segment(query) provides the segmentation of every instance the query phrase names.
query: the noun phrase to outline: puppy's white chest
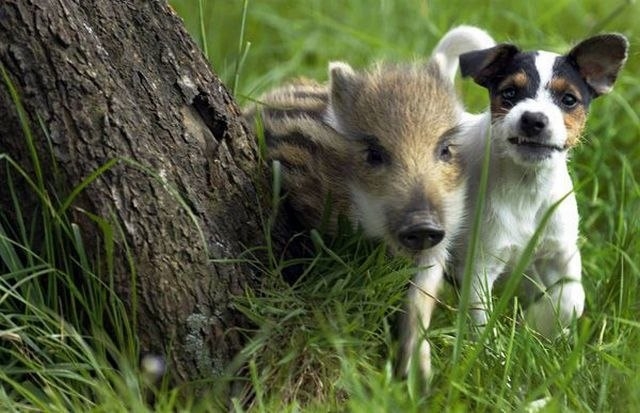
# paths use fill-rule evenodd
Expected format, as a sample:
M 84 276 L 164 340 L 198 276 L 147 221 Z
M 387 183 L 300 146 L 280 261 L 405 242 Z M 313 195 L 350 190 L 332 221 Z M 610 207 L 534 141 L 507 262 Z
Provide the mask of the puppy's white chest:
M 484 215 L 488 218 L 484 224 L 483 233 L 484 248 L 495 250 L 492 252 L 508 260 L 507 255 L 518 255 L 533 236 L 540 223 L 539 212 L 541 208 L 539 202 L 511 193 L 506 193 L 502 196 L 494 198 L 487 206 L 488 209 Z

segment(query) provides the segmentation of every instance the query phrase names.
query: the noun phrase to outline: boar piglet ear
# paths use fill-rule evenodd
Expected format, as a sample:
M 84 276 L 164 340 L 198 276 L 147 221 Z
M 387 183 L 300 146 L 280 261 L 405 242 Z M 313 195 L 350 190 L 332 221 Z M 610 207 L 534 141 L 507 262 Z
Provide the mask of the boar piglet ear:
M 622 68 L 627 58 L 627 54 L 629 43 L 624 35 L 613 33 L 594 36 L 584 40 L 577 45 L 567 54 L 567 58 L 574 64 L 583 78 L 594 91 L 596 96 L 605 94 L 611 91 L 619 72 Z
M 492 79 L 506 67 L 520 50 L 514 45 L 505 43 L 487 49 L 477 50 L 461 54 L 459 58 L 460 62 L 460 69 L 463 77 L 472 77 L 476 83 L 484 87 L 488 87 Z
M 331 62 L 329 66 L 331 103 L 334 110 L 342 108 L 349 108 L 355 100 L 355 97 L 361 87 L 361 78 L 352 68 L 349 64 L 342 62 Z
M 329 66 L 329 73 L 330 77 L 329 88 L 329 92 L 330 100 L 326 119 L 328 124 L 344 136 L 348 135 L 351 116 L 356 99 L 362 88 L 363 81 L 362 76 L 353 70 L 347 63 L 341 62 L 331 62 Z

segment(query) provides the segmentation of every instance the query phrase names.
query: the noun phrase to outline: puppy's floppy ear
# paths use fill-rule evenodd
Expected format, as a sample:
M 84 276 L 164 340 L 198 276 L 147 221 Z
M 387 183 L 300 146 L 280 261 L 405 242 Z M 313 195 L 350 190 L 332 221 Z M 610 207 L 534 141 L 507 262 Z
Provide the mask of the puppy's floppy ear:
M 462 54 L 459 56 L 461 73 L 463 77 L 472 77 L 476 83 L 484 87 L 488 87 L 490 80 L 502 69 L 507 65 L 520 50 L 514 45 L 504 43 L 491 48 L 481 50 L 477 50 Z
M 582 41 L 569 52 L 567 56 L 576 66 L 582 76 L 595 92 L 597 96 L 610 92 L 619 72 L 627 59 L 628 41 L 624 35 L 613 33 L 594 36 Z

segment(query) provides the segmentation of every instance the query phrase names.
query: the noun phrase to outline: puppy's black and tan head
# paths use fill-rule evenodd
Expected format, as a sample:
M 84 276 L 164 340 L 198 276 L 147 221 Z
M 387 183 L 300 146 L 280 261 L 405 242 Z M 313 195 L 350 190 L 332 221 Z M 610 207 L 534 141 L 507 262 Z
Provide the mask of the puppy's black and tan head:
M 442 75 L 437 64 L 379 66 L 368 72 L 357 72 L 345 63 L 333 63 L 330 67 L 330 103 L 326 118 L 328 123 L 351 142 L 353 150 L 350 161 L 352 173 L 349 177 L 353 202 L 353 214 L 368 235 L 383 238 L 398 250 L 418 254 L 439 244 L 444 245 L 459 220 L 464 181 L 452 134 L 447 133 L 458 123 L 461 110 L 450 80 Z
M 460 56 L 460 66 L 463 76 L 471 76 L 476 83 L 488 89 L 490 95 L 494 145 L 498 146 L 497 150 L 517 163 L 527 165 L 540 165 L 557 158 L 565 159 L 567 150 L 578 143 L 584 127 L 590 102 L 595 98 L 609 92 L 626 60 L 628 45 L 626 38 L 619 34 L 604 34 L 589 38 L 581 42 L 565 55 L 542 51 L 524 52 L 511 44 L 501 44 L 492 48 L 466 53 Z

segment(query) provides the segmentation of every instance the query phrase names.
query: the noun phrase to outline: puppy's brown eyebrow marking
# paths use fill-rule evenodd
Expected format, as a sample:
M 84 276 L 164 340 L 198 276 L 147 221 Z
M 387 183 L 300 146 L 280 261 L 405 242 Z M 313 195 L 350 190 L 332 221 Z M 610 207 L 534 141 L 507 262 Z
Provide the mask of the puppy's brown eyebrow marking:
M 556 93 L 560 93 L 569 92 L 573 94 L 581 101 L 583 97 L 578 89 L 567 79 L 563 77 L 555 77 L 550 81 L 549 85 L 549 89 Z
M 529 79 L 527 75 L 524 71 L 522 71 L 513 75 L 512 79 L 515 86 L 522 88 L 527 87 L 525 86 L 529 83 Z
M 514 86 L 518 88 L 525 88 L 529 82 L 529 78 L 524 71 L 520 71 L 514 74 L 507 77 L 501 82 L 500 86 L 501 88 L 509 86 Z

